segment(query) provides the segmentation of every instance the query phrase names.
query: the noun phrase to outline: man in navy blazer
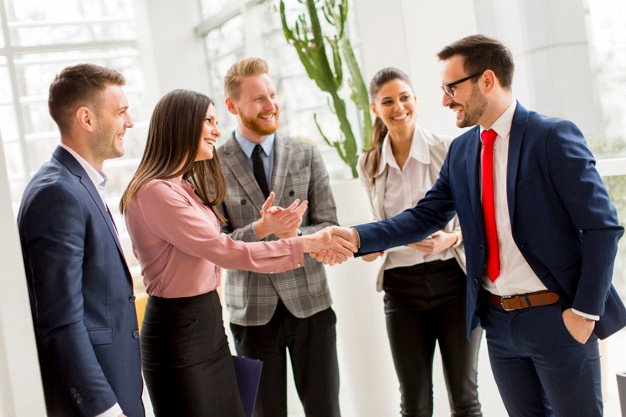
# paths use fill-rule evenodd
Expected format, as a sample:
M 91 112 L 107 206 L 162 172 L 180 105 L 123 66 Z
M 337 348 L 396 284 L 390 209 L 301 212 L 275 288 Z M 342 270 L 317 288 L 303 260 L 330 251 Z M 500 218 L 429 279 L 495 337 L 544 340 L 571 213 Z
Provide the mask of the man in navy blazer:
M 113 416 L 144 417 L 144 409 L 141 398 L 143 386 L 140 370 L 139 338 L 131 276 L 125 261 L 114 223 L 104 199 L 105 176 L 102 170 L 104 160 L 122 156 L 124 134 L 133 124 L 127 111 L 128 105 L 122 87 L 126 80 L 116 71 L 90 64 L 80 64 L 63 69 L 51 84 L 49 94 L 49 110 L 61 133 L 61 143 L 47 163 L 34 175 L 24 193 L 18 216 L 19 229 L 36 336 L 48 417 L 108 417 Z
M 611 284 L 618 240 L 623 233 L 614 207 L 595 167 L 595 161 L 579 129 L 569 121 L 545 116 L 527 110 L 513 98 L 511 87 L 514 65 L 509 48 L 480 34 L 461 39 L 444 48 L 438 55 L 443 64 L 442 74 L 443 104 L 455 112 L 457 127 L 477 126 L 453 140 L 436 184 L 416 206 L 386 220 L 335 231 L 360 243 L 359 253 L 369 253 L 422 240 L 444 226 L 457 213 L 462 227 L 467 261 L 467 332 L 480 324 L 485 329 L 492 369 L 506 409 L 511 416 L 542 416 L 593 417 L 602 415 L 600 361 L 598 338 L 604 338 L 626 326 L 626 310 Z M 494 262 L 499 271 L 487 277 L 486 264 L 488 252 L 481 197 L 482 155 L 481 131 L 493 129 L 496 135 L 493 162 L 496 235 Z

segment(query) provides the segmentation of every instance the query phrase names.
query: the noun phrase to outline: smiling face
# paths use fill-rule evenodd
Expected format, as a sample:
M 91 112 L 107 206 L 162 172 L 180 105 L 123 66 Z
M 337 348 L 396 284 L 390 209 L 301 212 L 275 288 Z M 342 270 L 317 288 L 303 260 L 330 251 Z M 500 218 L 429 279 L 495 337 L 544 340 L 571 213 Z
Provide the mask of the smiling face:
M 221 135 L 221 134 L 217 126 L 216 111 L 214 105 L 210 104 L 207 110 L 206 117 L 204 121 L 201 135 L 199 141 L 197 153 L 195 159 L 197 161 L 212 159 L 214 154 L 216 141 Z
M 410 85 L 400 79 L 394 79 L 381 86 L 371 106 L 372 110 L 376 116 L 380 117 L 390 133 L 402 132 L 409 131 L 414 128 L 415 122 L 416 97 Z
M 239 95 L 238 99 L 228 98 L 226 102 L 228 108 L 230 112 L 237 115 L 239 132 L 248 139 L 254 142 L 259 143 L 267 136 L 276 132 L 280 113 L 276 90 L 273 82 L 267 73 L 253 76 L 245 77 L 241 79 L 239 89 Z
M 488 103 L 487 99 L 481 90 L 479 82 L 482 76 L 480 76 L 459 84 L 453 87 L 454 98 L 450 98 L 446 93 L 443 93 L 442 104 L 455 112 L 456 118 L 456 125 L 461 128 L 472 126 L 482 123 L 482 119 L 486 112 Z M 464 58 L 458 54 L 444 61 L 441 76 L 441 86 L 469 76 L 464 69 Z
M 120 157 L 124 155 L 124 147 L 123 142 L 126 130 L 134 125 L 128 111 L 128 101 L 122 89 L 119 85 L 107 85 L 99 94 L 98 100 L 96 104 L 93 133 L 88 145 L 91 157 L 97 166 L 101 166 L 104 160 Z

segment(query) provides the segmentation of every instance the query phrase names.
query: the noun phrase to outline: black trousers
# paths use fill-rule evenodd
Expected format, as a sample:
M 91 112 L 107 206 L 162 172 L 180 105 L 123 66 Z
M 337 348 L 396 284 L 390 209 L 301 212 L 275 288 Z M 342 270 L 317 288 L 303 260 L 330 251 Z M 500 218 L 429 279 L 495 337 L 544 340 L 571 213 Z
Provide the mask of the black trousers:
M 238 390 L 232 357 L 228 345 L 223 325 L 221 307 L 216 291 L 192 297 L 168 299 L 150 296 L 148 300 L 141 333 L 141 349 L 143 373 L 156 417 L 244 417 L 244 412 Z
M 262 360 L 263 367 L 258 396 L 254 412 L 254 417 L 287 417 L 287 379 L 286 354 L 288 349 L 294 376 L 295 385 L 307 417 L 340 417 L 339 402 L 339 377 L 336 344 L 336 316 L 333 310 L 329 308 L 303 320 L 294 316 L 285 308 L 283 303 L 279 301 L 272 319 L 264 326 L 241 326 L 230 323 L 238 354 Z
M 432 372 L 435 346 L 439 344 L 452 417 L 478 417 L 482 415 L 477 389 L 477 361 L 482 329 L 473 330 L 469 342 L 466 337 L 465 310 L 466 276 L 455 260 L 451 259 L 389 269 L 384 272 L 384 300 L 387 328 L 393 359 L 400 385 L 401 399 L 401 415 L 413 417 L 431 417 L 433 413 L 433 395 Z

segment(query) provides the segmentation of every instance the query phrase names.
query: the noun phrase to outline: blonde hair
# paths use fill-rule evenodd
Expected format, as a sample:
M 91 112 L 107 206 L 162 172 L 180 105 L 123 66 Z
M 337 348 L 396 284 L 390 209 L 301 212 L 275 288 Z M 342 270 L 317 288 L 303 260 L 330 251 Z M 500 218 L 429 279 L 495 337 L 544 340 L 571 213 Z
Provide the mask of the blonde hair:
M 268 73 L 268 66 L 267 62 L 260 58 L 256 57 L 252 57 L 248 58 L 244 58 L 238 61 L 229 68 L 224 79 L 224 88 L 225 96 L 236 100 L 239 99 L 241 78 L 248 77 Z

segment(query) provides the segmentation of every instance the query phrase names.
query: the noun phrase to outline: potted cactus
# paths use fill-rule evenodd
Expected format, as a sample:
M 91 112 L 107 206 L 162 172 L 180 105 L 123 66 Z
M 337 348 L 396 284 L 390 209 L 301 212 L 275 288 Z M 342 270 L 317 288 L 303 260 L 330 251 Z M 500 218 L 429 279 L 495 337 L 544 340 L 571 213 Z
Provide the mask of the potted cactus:
M 354 179 L 358 176 L 357 169 L 358 155 L 359 151 L 356 138 L 360 130 L 364 149 L 368 149 L 371 144 L 371 118 L 367 90 L 350 41 L 345 30 L 348 11 L 348 0 L 286 0 L 297 1 L 305 6 L 305 12 L 299 15 L 291 28 L 287 19 L 285 9 L 285 0 L 280 0 L 281 23 L 286 40 L 294 47 L 309 78 L 313 80 L 320 89 L 329 95 L 329 105 L 332 111 L 337 117 L 342 137 L 335 139 L 323 132 L 314 114 L 314 120 L 318 130 L 326 143 L 336 149 L 339 156 L 350 168 Z M 362 126 L 355 135 L 348 116 L 348 109 L 342 94 L 345 67 L 349 74 L 348 83 L 351 99 L 356 106 Z M 320 19 L 320 14 L 324 19 L 324 27 Z

